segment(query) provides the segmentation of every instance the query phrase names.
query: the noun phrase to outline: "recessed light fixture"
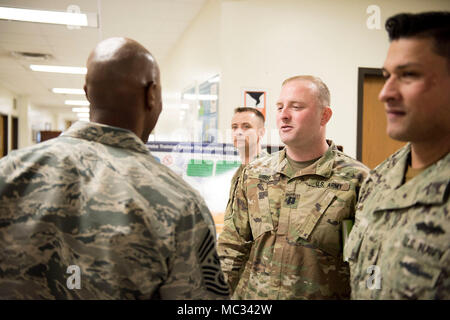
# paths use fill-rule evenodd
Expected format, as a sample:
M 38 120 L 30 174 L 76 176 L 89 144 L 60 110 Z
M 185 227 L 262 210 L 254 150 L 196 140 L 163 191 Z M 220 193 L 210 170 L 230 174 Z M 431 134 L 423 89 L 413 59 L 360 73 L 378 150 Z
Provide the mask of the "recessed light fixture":
M 76 108 L 72 108 L 72 112 L 81 113 L 88 113 L 90 109 L 91 108 L 83 107 L 80 107 Z
M 89 118 L 89 113 L 77 113 L 77 116 L 80 118 Z
M 30 65 L 30 69 L 34 71 L 47 72 L 61 73 L 76 74 L 86 74 L 87 72 L 87 68 L 83 67 L 75 67 L 61 66 L 41 65 Z
M 85 93 L 83 89 L 67 88 L 53 88 L 52 91 L 53 93 L 66 94 L 83 95 L 85 95 Z
M 183 97 L 186 100 L 194 100 L 209 101 L 213 101 L 218 99 L 218 96 L 216 95 L 198 94 L 200 95 L 192 94 L 184 94 Z
M 88 26 L 88 18 L 87 14 L 81 13 L 75 13 L 59 11 L 34 10 L 30 9 L 26 9 L 7 7 L 0 7 L 0 19 L 20 21 L 29 22 L 33 22 L 54 24 L 58 24 L 76 26 Z
M 65 105 L 72 105 L 85 106 L 89 106 L 89 101 L 85 100 L 65 100 Z

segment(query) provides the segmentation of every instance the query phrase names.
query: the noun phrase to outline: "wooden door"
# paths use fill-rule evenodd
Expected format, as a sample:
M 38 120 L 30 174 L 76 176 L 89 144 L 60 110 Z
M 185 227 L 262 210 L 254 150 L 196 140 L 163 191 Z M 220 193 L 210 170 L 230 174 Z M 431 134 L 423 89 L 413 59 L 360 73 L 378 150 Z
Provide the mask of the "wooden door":
M 378 96 L 384 84 L 384 79 L 381 74 L 381 70 L 377 69 L 368 69 L 372 71 L 361 74 L 360 68 L 360 80 L 359 91 L 359 103 L 361 103 L 358 110 L 358 131 L 359 135 L 358 152 L 358 159 L 372 169 L 385 160 L 389 156 L 404 145 L 406 143 L 391 139 L 386 132 L 386 127 L 387 123 L 384 108 L 384 104 L 378 100 Z
M 8 125 L 7 120 L 8 122 L 8 117 L 5 115 L 0 115 L 0 157 L 2 157 L 6 155 L 8 150 L 8 144 L 7 146 L 8 136 Z
M 18 149 L 18 131 L 19 133 L 18 124 L 18 118 L 16 117 L 12 117 L 12 132 L 11 149 L 13 150 Z

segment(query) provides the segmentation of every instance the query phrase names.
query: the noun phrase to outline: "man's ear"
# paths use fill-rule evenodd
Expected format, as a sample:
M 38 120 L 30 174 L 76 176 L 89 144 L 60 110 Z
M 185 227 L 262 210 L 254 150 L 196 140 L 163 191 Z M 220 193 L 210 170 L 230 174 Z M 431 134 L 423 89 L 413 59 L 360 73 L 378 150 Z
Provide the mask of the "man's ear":
M 157 96 L 157 91 L 156 93 L 157 88 L 156 83 L 152 81 L 152 82 L 149 83 L 146 88 L 146 103 L 145 107 L 150 110 L 151 109 L 152 109 L 156 102 Z
M 323 111 L 322 111 L 321 126 L 323 126 L 327 124 L 327 123 L 330 119 L 332 115 L 332 111 L 330 107 L 326 106 L 328 107 L 324 107 Z
M 262 139 L 265 134 L 265 127 L 260 127 L 262 128 L 259 128 L 257 132 L 258 132 L 258 135 L 259 139 Z
M 88 93 L 87 85 L 85 84 L 83 88 L 85 93 L 86 98 L 89 102 L 90 101 Z

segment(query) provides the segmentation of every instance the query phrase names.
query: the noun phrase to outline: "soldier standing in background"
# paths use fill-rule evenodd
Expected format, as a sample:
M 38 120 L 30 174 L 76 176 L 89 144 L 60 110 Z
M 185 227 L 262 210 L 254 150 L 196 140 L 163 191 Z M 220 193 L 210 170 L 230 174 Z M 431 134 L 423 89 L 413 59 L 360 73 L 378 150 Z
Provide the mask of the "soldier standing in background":
M 449 202 L 450 166 L 450 12 L 430 12 L 418 14 L 400 14 L 387 19 L 386 26 L 391 43 L 383 69 L 386 82 L 378 98 L 384 102 L 387 116 L 387 133 L 392 139 L 410 142 L 391 156 L 373 170 L 363 186 L 357 209 L 355 225 L 345 248 L 345 256 L 350 261 L 352 294 L 352 299 L 450 299 L 450 207 Z
M 195 191 L 166 167 L 157 163 L 144 144 L 156 123 L 162 108 L 159 68 L 151 54 L 137 42 L 124 38 L 110 38 L 99 43 L 88 59 L 85 91 L 91 106 L 90 123 L 77 122 L 59 137 L 37 145 L 14 152 L 0 160 L 0 299 L 225 299 L 228 295 L 228 289 L 222 274 L 215 247 L 215 231 L 211 215 L 204 202 Z
M 229 198 L 231 199 L 237 187 L 239 177 L 241 174 L 244 167 L 253 160 L 260 157 L 266 156 L 267 152 L 261 148 L 261 142 L 265 132 L 264 124 L 265 122 L 264 116 L 260 111 L 255 108 L 249 107 L 240 107 L 235 109 L 231 124 L 233 144 L 238 150 L 239 155 L 241 159 L 241 164 L 232 177 Z M 230 206 L 230 200 L 227 205 Z
M 218 251 L 224 273 L 235 299 L 348 299 L 350 295 L 349 274 L 348 264 L 342 260 L 341 220 L 353 218 L 359 190 L 368 170 L 364 165 L 339 151 L 333 143 L 328 144 L 325 137 L 326 125 L 331 116 L 329 89 L 320 79 L 310 76 L 298 76 L 284 80 L 277 106 L 277 124 L 281 140 L 286 144 L 286 148 L 270 156 L 255 160 L 246 167 L 240 177 L 237 189 L 225 216 L 224 229 L 219 238 Z

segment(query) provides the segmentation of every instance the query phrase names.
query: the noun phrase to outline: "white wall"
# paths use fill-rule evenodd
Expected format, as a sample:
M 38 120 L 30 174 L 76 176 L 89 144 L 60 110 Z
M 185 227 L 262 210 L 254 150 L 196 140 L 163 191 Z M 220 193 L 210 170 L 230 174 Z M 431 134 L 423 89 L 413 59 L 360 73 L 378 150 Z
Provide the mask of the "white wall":
M 321 77 L 331 90 L 331 102 L 334 114 L 328 126 L 327 136 L 343 147 L 349 155 L 356 157 L 357 105 L 357 83 L 358 67 L 381 68 L 389 44 L 383 23 L 389 16 L 401 12 L 415 12 L 435 10 L 450 10 L 450 0 L 376 0 L 241 0 L 211 0 L 182 37 L 170 56 L 161 65 L 163 84 L 169 92 L 181 91 L 195 81 L 202 81 L 219 72 L 221 76 L 219 102 L 219 126 L 223 139 L 229 141 L 225 133 L 229 126 L 234 108 L 242 104 L 242 90 L 249 87 L 266 89 L 268 94 L 267 115 L 267 142 L 275 144 L 280 142 L 276 131 L 274 106 L 279 93 L 281 82 L 288 77 L 300 74 L 311 74 Z M 167 133 L 184 124 L 171 120 L 176 118 L 176 111 L 172 110 L 161 119 L 156 128 L 156 134 Z M 370 15 L 365 11 L 369 5 L 378 5 L 381 11 L 381 29 L 369 30 L 365 23 Z
M 11 140 L 12 134 L 12 116 L 17 117 L 19 121 L 19 136 L 18 147 L 21 148 L 34 144 L 33 137 L 33 131 L 46 130 L 58 130 L 58 115 L 55 113 L 41 108 L 37 108 L 30 104 L 29 99 L 25 96 L 19 96 L 0 85 L 0 114 L 7 115 L 8 117 L 8 128 L 9 132 L 8 137 L 8 152 L 11 151 L 12 144 Z
M 196 105 L 192 105 L 180 115 L 179 109 L 181 92 L 191 86 L 195 86 L 220 73 L 220 58 L 221 54 L 220 45 L 220 22 L 221 0 L 210 0 L 201 10 L 196 18 L 179 40 L 167 58 L 160 62 L 161 79 L 164 101 L 164 107 L 155 129 L 155 140 L 173 140 L 180 141 L 192 139 L 195 129 L 199 124 L 195 122 L 197 114 Z M 182 134 L 187 132 L 191 134 Z

